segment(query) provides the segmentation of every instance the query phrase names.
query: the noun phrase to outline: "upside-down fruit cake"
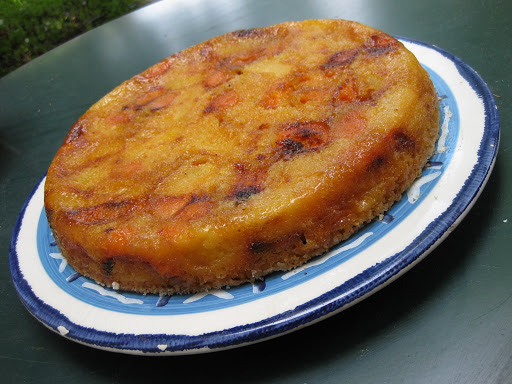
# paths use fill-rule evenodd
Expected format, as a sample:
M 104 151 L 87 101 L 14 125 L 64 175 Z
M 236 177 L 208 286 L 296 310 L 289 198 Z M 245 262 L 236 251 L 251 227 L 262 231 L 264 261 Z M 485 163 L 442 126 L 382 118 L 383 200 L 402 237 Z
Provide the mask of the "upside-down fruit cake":
M 271 272 L 291 269 L 328 250 L 390 207 L 413 182 L 432 155 L 439 128 L 439 105 L 432 82 L 413 54 L 392 36 L 358 23 L 341 20 L 308 20 L 228 33 L 178 52 L 125 82 L 94 104 L 72 127 L 48 170 L 45 187 L 45 207 L 48 220 L 60 250 L 74 269 L 106 286 L 146 293 L 188 293 L 255 281 Z

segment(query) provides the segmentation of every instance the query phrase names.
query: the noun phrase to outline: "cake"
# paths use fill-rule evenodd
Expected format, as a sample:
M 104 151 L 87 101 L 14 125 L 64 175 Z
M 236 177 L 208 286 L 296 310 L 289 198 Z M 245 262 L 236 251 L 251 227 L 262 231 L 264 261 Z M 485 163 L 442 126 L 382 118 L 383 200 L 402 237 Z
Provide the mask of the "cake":
M 390 208 L 419 175 L 433 151 L 439 128 L 439 110 L 435 89 L 426 71 L 400 41 L 382 32 L 355 22 L 328 19 L 293 22 L 227 33 L 178 52 L 118 86 L 96 103 L 72 126 L 49 168 L 45 183 L 45 208 L 50 228 L 63 255 L 76 271 L 106 286 L 143 293 L 182 294 L 238 285 L 260 279 L 272 272 L 293 269 L 329 249 Z

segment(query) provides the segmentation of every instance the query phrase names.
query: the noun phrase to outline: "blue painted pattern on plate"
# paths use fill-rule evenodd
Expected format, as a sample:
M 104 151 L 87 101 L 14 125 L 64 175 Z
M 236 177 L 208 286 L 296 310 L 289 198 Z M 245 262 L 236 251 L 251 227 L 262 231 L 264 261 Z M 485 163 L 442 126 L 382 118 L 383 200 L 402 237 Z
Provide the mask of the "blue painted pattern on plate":
M 47 273 L 60 288 L 77 299 L 94 306 L 117 312 L 151 315 L 177 315 L 202 312 L 238 305 L 265 297 L 289 289 L 330 270 L 338 266 L 363 251 L 391 231 L 411 213 L 431 191 L 451 160 L 457 140 L 459 127 L 459 116 L 456 102 L 449 88 L 439 75 L 426 67 L 433 81 L 440 100 L 440 134 L 435 153 L 421 176 L 396 204 L 379 220 L 374 221 L 348 240 L 334 247 L 328 252 L 311 260 L 303 266 L 287 273 L 275 273 L 268 276 L 265 280 L 232 288 L 228 290 L 214 290 L 194 295 L 176 295 L 172 296 L 146 295 L 120 291 L 98 285 L 93 281 L 76 273 L 62 256 L 52 236 L 43 210 L 37 227 L 37 244 L 40 259 Z

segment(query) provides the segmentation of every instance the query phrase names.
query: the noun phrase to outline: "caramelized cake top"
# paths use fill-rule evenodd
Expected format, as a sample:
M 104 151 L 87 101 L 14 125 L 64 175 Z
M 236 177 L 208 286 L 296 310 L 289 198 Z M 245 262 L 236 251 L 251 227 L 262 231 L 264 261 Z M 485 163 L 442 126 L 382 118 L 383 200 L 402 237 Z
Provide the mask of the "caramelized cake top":
M 414 56 L 397 40 L 381 32 L 357 23 L 338 20 L 314 20 L 228 33 L 179 52 L 120 85 L 94 105 L 74 124 L 49 169 L 46 182 L 45 202 L 50 224 L 59 237 L 83 248 L 91 259 L 101 262 L 120 257 L 147 262 L 163 276 L 178 276 L 185 270 L 214 270 L 223 275 L 245 263 L 272 233 L 277 237 L 296 232 L 297 223 L 307 223 L 321 205 L 332 203 L 333 199 L 360 193 L 361 171 L 370 179 L 390 159 L 389 148 L 398 153 L 412 153 L 433 138 L 433 130 L 426 139 L 417 120 L 427 112 L 436 119 L 432 84 Z M 372 202 L 361 199 L 338 207 L 348 220 Z

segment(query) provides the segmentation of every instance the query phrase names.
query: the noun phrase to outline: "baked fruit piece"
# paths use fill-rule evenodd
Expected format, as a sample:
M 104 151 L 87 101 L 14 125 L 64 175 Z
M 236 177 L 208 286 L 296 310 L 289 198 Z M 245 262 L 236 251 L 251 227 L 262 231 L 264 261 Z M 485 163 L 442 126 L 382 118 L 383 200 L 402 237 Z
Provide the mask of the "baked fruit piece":
M 438 132 L 439 114 L 436 93 L 428 75 L 415 58 L 399 41 L 382 32 L 354 22 L 339 20 L 311 20 L 227 33 L 173 55 L 119 86 L 91 107 L 72 127 L 48 170 L 45 188 L 45 207 L 51 229 L 62 252 L 73 269 L 107 286 L 147 293 L 188 293 L 253 281 L 273 271 L 287 270 L 303 263 L 353 234 L 356 230 L 389 208 L 418 176 L 432 153 Z

